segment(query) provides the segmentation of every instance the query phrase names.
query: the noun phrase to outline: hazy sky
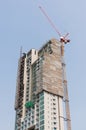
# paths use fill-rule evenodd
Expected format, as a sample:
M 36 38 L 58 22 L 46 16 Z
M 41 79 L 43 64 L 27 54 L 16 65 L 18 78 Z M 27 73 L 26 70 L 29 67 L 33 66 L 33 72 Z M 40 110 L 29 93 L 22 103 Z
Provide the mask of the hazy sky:
M 21 45 L 23 46 L 23 51 L 26 52 L 30 49 L 33 48 L 39 49 L 45 42 L 52 38 L 60 39 L 59 38 L 59 37 L 57 33 L 56 33 L 38 7 L 40 5 L 42 5 L 55 24 L 56 26 L 62 34 L 62 35 L 68 32 L 70 33 L 69 37 L 71 40 L 70 44 L 66 45 L 65 48 L 65 58 L 67 66 L 66 65 L 68 83 L 69 95 L 72 126 L 72 130 L 86 130 L 86 96 L 86 57 L 85 59 L 86 53 L 86 0 L 0 0 L 0 62 L 1 60 L 0 67 L 0 130 L 14 130 L 15 118 L 14 104 L 15 100 L 16 78 L 19 54 L 19 50 Z

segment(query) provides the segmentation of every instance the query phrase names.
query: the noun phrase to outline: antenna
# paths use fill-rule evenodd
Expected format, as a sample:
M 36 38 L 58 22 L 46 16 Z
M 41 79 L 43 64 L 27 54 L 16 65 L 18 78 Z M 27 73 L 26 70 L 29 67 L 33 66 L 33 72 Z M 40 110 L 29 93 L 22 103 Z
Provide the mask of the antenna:
M 61 35 L 61 34 L 56 27 L 50 18 L 42 7 L 43 6 L 39 6 L 39 8 L 44 15 L 47 19 L 51 25 L 57 33 L 58 34 L 60 38 L 60 42 L 65 43 L 65 44 L 69 42 L 70 42 L 70 40 L 65 38 L 70 34 L 68 33 L 64 36 Z
M 22 45 L 20 48 L 20 59 L 22 56 Z

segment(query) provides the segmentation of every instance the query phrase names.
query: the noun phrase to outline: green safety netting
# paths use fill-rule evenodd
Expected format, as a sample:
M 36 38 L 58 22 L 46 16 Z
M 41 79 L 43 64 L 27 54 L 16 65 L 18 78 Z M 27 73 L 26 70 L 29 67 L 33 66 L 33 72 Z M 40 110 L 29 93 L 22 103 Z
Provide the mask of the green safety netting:
M 34 103 L 31 101 L 30 101 L 26 103 L 25 106 L 27 108 L 33 108 L 34 107 Z

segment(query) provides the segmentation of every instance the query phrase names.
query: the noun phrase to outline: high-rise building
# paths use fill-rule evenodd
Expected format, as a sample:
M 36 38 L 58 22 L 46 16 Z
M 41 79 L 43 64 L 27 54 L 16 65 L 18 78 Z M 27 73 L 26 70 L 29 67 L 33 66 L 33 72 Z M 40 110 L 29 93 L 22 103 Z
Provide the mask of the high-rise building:
M 67 130 L 71 130 L 70 118 L 69 105 L 68 95 L 67 88 L 67 84 L 65 67 L 64 58 L 63 59 L 64 53 L 64 47 L 63 43 L 60 42 L 55 39 L 52 39 L 46 43 L 42 48 L 38 50 L 32 49 L 27 53 L 23 53 L 23 55 L 19 58 L 18 71 L 17 81 L 16 94 L 15 105 L 16 115 L 15 126 L 15 130 L 65 130 L 65 125 L 65 121 L 67 126 L 66 125 Z M 65 107 L 64 109 L 64 105 L 65 103 Z

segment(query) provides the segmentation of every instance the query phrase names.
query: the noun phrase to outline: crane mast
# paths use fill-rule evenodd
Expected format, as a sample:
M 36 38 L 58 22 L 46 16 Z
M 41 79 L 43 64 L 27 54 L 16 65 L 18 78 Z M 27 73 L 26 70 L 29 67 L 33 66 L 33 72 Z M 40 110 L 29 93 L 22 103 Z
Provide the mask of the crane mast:
M 60 46 L 63 48 L 62 51 L 62 69 L 63 73 L 62 71 L 63 75 L 63 83 L 64 95 L 63 100 L 65 104 L 64 103 L 65 107 L 65 114 L 64 112 L 65 115 L 64 120 L 66 123 L 66 128 L 67 130 L 71 130 L 71 121 L 70 114 L 69 103 L 68 90 L 67 84 L 66 73 L 66 66 L 64 58 L 64 45 Z

